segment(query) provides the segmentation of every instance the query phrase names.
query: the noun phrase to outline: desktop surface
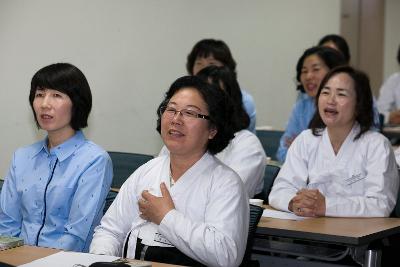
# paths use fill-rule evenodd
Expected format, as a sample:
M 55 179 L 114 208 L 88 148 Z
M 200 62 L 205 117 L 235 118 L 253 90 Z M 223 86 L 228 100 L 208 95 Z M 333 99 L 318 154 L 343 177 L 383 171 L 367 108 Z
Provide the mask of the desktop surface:
M 293 238 L 297 238 L 305 240 L 317 241 L 349 245 L 361 245 L 369 243 L 374 240 L 381 239 L 400 232 L 400 218 L 333 218 L 329 217 L 311 218 L 299 221 L 277 219 L 265 217 L 262 217 L 258 225 L 257 234 L 269 235 L 274 236 Z

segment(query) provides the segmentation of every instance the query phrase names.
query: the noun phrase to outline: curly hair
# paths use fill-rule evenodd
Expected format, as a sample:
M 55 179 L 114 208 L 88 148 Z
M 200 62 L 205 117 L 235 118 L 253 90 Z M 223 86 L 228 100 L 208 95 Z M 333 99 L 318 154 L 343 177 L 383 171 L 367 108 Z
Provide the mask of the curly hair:
M 210 127 L 216 128 L 217 132 L 213 139 L 209 140 L 207 146 L 207 150 L 212 154 L 216 154 L 222 151 L 229 143 L 234 136 L 234 130 L 232 126 L 232 106 L 229 98 L 224 91 L 217 88 L 196 76 L 184 76 L 173 82 L 169 89 L 165 94 L 164 100 L 160 104 L 157 110 L 157 116 L 158 116 L 156 129 L 161 135 L 161 120 L 163 109 L 169 102 L 172 97 L 179 91 L 186 88 L 194 89 L 198 91 L 207 105 L 210 121 Z
M 235 132 L 248 128 L 250 121 L 249 117 L 243 106 L 242 98 L 242 94 L 238 83 L 236 79 L 234 74 L 225 66 L 217 67 L 219 66 L 208 66 L 200 71 L 196 76 L 202 78 L 203 80 L 212 84 L 216 87 L 222 87 L 221 89 L 227 93 L 231 100 L 234 108 L 232 119 Z

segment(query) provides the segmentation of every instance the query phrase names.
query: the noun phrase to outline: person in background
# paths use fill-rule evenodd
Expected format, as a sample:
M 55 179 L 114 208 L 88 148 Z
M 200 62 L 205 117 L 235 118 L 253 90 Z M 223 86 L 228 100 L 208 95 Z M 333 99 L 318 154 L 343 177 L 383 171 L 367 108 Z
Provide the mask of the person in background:
M 232 168 L 239 175 L 243 181 L 249 197 L 251 198 L 262 191 L 264 182 L 263 180 L 266 161 L 266 156 L 263 148 L 257 136 L 247 130 L 249 123 L 249 118 L 242 105 L 242 98 L 241 91 L 234 74 L 225 66 L 215 66 L 211 65 L 203 69 L 195 75 L 211 84 L 216 88 L 224 91 L 229 97 L 232 103 L 233 110 L 231 111 L 232 115 L 232 127 L 235 133 L 235 137 L 230 141 L 229 145 L 215 156 L 228 166 Z M 165 145 L 161 150 L 160 155 L 169 153 Z
M 350 59 L 351 59 L 349 46 L 348 45 L 346 41 L 342 36 L 335 34 L 330 34 L 325 36 L 319 41 L 318 45 L 332 48 L 338 51 L 343 55 L 345 59 L 347 64 L 350 64 Z M 374 96 L 373 98 L 374 120 L 374 127 L 376 130 L 380 130 L 382 128 L 383 124 L 380 117 L 378 109 L 378 105 L 376 100 Z
M 393 124 L 400 125 L 400 72 L 396 72 L 389 77 L 380 89 L 380 94 L 378 99 L 377 106 L 379 111 L 384 117 L 384 124 Z M 397 52 L 397 61 L 400 66 L 400 45 Z
M 92 97 L 89 85 L 83 73 L 73 65 L 66 63 L 57 63 L 42 68 L 32 77 L 29 100 L 37 126 L 47 132 L 47 138 L 32 145 L 20 148 L 14 153 L 11 165 L 2 189 L 0 203 L 0 234 L 21 237 L 27 245 L 31 245 L 78 251 L 87 251 L 92 238 L 94 227 L 98 225 L 101 219 L 106 196 L 109 190 L 112 179 L 112 162 L 107 152 L 92 142 L 86 139 L 81 129 L 87 126 L 87 121 L 92 105 Z
M 331 70 L 322 81 L 316 96 L 316 102 L 317 110 L 310 124 L 310 129 L 303 131 L 294 141 L 289 149 L 287 157 L 275 181 L 269 197 L 269 204 L 276 209 L 292 212 L 299 216 L 313 217 L 318 216 L 347 217 L 389 217 L 396 203 L 399 184 L 399 178 L 394 154 L 390 142 L 381 134 L 371 129 L 373 122 L 372 95 L 368 77 L 363 73 L 348 66 L 340 66 Z
M 287 151 L 289 147 L 298 134 L 307 129 L 312 118 L 315 112 L 315 98 L 321 81 L 329 70 L 334 67 L 345 64 L 346 62 L 342 54 L 331 48 L 318 46 L 307 49 L 299 59 L 296 66 L 296 79 L 298 83 L 297 90 L 299 90 L 303 93 L 296 102 L 293 108 L 286 127 L 285 131 L 280 140 L 280 144 L 276 155 L 279 162 L 283 163 L 285 160 Z
M 332 48 L 340 52 L 344 57 L 347 64 L 349 64 L 351 59 L 349 46 L 348 45 L 346 41 L 342 36 L 335 34 L 329 34 L 320 39 L 319 43 L 318 41 L 318 46 L 323 46 Z
M 210 65 L 225 66 L 229 68 L 235 76 L 235 80 L 237 78 L 236 69 L 236 63 L 232 56 L 229 48 L 226 43 L 221 40 L 209 39 L 203 39 L 196 43 L 187 57 L 187 61 L 186 66 L 187 72 L 191 75 L 195 75 L 202 69 Z M 250 119 L 250 123 L 247 129 L 255 134 L 256 120 L 256 112 L 255 103 L 252 96 L 245 90 L 241 90 L 243 106 L 248 115 Z
M 238 266 L 242 260 L 245 250 L 249 224 L 249 206 L 247 193 L 239 176 L 214 156 L 225 148 L 234 136 L 228 99 L 223 91 L 216 88 L 195 76 L 186 76 L 176 80 L 170 87 L 158 109 L 157 129 L 169 152 L 150 161 L 138 168 L 122 186 L 119 193 L 96 229 L 90 249 L 90 253 L 112 255 L 187 266 Z

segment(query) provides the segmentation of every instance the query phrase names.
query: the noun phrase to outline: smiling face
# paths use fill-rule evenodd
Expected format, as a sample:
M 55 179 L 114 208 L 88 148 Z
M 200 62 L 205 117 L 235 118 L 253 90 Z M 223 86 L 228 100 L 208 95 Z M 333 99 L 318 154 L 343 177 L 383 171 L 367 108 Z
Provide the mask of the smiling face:
M 197 57 L 194 63 L 193 68 L 193 75 L 197 75 L 197 73 L 201 71 L 204 68 L 211 65 L 214 65 L 220 67 L 225 65 L 220 61 L 216 59 L 211 55 L 207 56 L 209 57 Z
M 181 156 L 200 159 L 207 149 L 208 141 L 214 137 L 216 133 L 216 130 L 210 127 L 210 123 L 207 119 L 186 116 L 179 112 L 174 113 L 172 112 L 164 112 L 161 117 L 161 136 L 164 143 L 170 152 L 171 157 L 176 156 Z M 167 109 L 180 111 L 184 110 L 189 111 L 193 111 L 198 114 L 209 115 L 207 105 L 198 91 L 193 88 L 182 88 L 173 95 L 167 105 Z
M 350 131 L 355 121 L 356 114 L 356 103 L 357 97 L 355 92 L 353 79 L 347 73 L 338 73 L 330 78 L 322 89 L 318 99 L 318 109 L 322 120 L 328 128 L 340 128 L 346 131 Z
M 72 101 L 68 95 L 56 90 L 50 89 L 44 88 L 46 89 L 38 89 L 36 90 L 33 102 L 33 106 L 38 124 L 42 129 L 48 131 L 49 139 L 53 137 L 61 141 L 65 141 L 75 133 L 70 124 L 71 120 L 72 112 Z
M 301 69 L 300 80 L 307 94 L 312 97 L 315 97 L 317 94 L 319 86 L 322 80 L 325 76 L 328 73 L 329 69 L 321 58 L 314 54 L 305 58 Z

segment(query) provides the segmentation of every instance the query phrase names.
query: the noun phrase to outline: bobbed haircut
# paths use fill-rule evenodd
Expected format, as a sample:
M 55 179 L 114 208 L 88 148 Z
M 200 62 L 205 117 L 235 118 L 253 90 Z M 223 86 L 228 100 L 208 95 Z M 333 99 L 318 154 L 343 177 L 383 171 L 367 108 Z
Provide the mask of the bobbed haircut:
M 209 127 L 216 129 L 217 132 L 213 139 L 209 140 L 207 146 L 207 150 L 212 154 L 216 154 L 223 150 L 234 136 L 234 130 L 231 123 L 232 111 L 232 106 L 228 96 L 225 92 L 204 81 L 196 76 L 184 76 L 174 81 L 166 93 L 164 99 L 160 104 L 157 110 L 157 116 L 158 116 L 156 129 L 161 135 L 161 120 L 163 108 L 168 105 L 171 98 L 179 91 L 185 89 L 193 89 L 199 92 L 207 106 L 210 119 L 209 123 L 210 123 Z
M 72 103 L 71 120 L 70 125 L 75 130 L 79 130 L 87 126 L 87 120 L 92 107 L 92 97 L 90 87 L 86 78 L 82 72 L 78 68 L 71 64 L 67 63 L 56 63 L 44 67 L 35 73 L 31 81 L 31 87 L 29 96 L 29 100 L 37 125 L 39 126 L 33 106 L 33 102 L 35 98 L 36 91 L 43 89 L 51 89 L 59 91 L 68 95 Z
M 331 69 L 338 66 L 347 64 L 342 54 L 336 50 L 329 47 L 315 46 L 305 50 L 301 57 L 299 59 L 296 65 L 296 71 L 297 89 L 304 93 L 305 91 L 300 79 L 303 66 L 305 59 L 311 55 L 315 55 L 319 57 L 329 69 Z
M 213 56 L 216 60 L 220 61 L 223 65 L 228 67 L 232 71 L 236 78 L 236 63 L 232 56 L 231 52 L 229 48 L 226 43 L 221 40 L 211 39 L 203 39 L 196 43 L 187 57 L 187 61 L 186 66 L 187 72 L 191 75 L 193 75 L 193 67 L 196 59 L 204 57 Z
M 315 99 L 316 107 L 316 111 L 310 123 L 310 128 L 312 129 L 312 133 L 316 136 L 321 135 L 321 132 L 326 126 L 321 117 L 319 113 L 318 105 L 318 101 L 321 91 L 325 86 L 330 79 L 336 75 L 342 73 L 346 74 L 350 76 L 354 83 L 354 87 L 356 95 L 355 120 L 359 123 L 360 127 L 360 132 L 355 136 L 354 140 L 360 138 L 364 133 L 370 129 L 373 124 L 373 99 L 368 76 L 363 72 L 357 70 L 349 66 L 338 66 L 340 67 L 333 68 L 325 77 L 322 81 Z
M 346 41 L 342 36 L 335 34 L 330 34 L 321 38 L 318 44 L 320 46 L 321 46 L 328 42 L 333 42 L 340 52 L 341 52 L 345 59 L 347 63 L 349 63 L 351 58 L 350 51 L 349 47 Z
M 229 68 L 225 66 L 217 67 L 219 66 L 208 66 L 200 71 L 196 76 L 200 77 L 203 80 L 212 84 L 217 88 L 219 88 L 227 93 L 231 100 L 233 105 L 233 114 L 232 118 L 233 126 L 235 132 L 248 128 L 250 121 L 249 117 L 243 106 L 242 98 L 242 94 L 238 83 L 235 76 Z

